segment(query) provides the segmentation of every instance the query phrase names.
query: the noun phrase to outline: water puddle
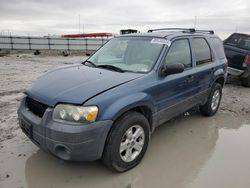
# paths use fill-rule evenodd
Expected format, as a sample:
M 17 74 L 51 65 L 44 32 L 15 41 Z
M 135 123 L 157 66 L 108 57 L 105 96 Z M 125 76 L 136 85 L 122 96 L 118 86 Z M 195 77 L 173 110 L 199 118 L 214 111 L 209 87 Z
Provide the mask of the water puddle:
M 85 187 L 98 188 L 96 187 L 109 188 L 142 188 L 163 187 L 180 188 L 233 187 L 247 188 L 250 184 L 250 125 L 242 118 L 236 117 L 229 113 L 224 113 L 220 112 L 216 116 L 209 118 L 205 118 L 199 115 L 188 116 L 177 119 L 157 128 L 151 139 L 151 143 L 143 160 L 139 166 L 125 173 L 114 173 L 105 168 L 100 162 L 82 163 L 64 162 L 40 150 L 22 135 L 22 139 L 6 141 L 0 151 L 0 187 L 29 187 L 33 188 L 56 187 L 64 188 L 69 187 L 79 188 Z

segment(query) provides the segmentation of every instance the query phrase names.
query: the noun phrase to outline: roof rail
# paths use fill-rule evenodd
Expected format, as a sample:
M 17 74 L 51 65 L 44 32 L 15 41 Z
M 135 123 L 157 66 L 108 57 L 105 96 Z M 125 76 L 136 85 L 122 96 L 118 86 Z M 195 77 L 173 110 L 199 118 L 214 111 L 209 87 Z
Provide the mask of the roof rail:
M 201 33 L 215 34 L 214 33 L 214 31 L 212 30 L 196 30 L 196 32 Z
M 148 32 L 161 31 L 179 31 L 193 33 L 197 32 L 198 33 L 203 33 L 214 34 L 214 31 L 212 30 L 197 30 L 193 28 L 161 28 L 159 29 L 152 29 L 148 30 Z
M 162 28 L 158 29 L 152 29 L 148 30 L 148 32 L 161 31 L 169 31 L 173 30 L 187 32 L 191 32 L 192 33 L 196 31 L 194 28 Z

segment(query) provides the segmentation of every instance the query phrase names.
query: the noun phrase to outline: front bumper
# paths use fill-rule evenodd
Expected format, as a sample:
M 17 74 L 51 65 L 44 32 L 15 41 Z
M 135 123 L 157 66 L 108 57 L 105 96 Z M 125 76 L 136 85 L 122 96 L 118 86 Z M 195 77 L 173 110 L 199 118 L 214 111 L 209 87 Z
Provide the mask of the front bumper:
M 40 118 L 29 111 L 25 104 L 25 99 L 23 99 L 20 106 L 18 110 L 18 114 L 19 124 L 23 131 L 31 140 L 35 144 L 45 151 L 49 152 L 58 157 L 64 160 L 81 161 L 93 161 L 101 158 L 107 136 L 110 129 L 114 121 L 108 120 L 95 122 L 87 125 L 69 125 L 62 123 L 56 122 L 52 120 L 52 116 L 53 108 L 48 108 L 45 112 L 42 118 Z

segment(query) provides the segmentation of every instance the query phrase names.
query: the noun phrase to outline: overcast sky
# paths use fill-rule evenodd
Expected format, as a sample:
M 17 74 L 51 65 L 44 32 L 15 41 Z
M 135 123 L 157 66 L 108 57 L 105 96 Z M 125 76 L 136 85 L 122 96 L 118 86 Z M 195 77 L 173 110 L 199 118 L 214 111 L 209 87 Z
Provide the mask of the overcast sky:
M 121 1 L 117 0 L 26 0 L 0 0 L 0 34 L 7 34 L 8 30 L 15 35 L 58 35 L 70 33 L 79 33 L 79 14 L 80 16 L 80 32 L 106 32 L 119 33 L 119 29 L 134 28 L 143 32 L 153 28 L 166 27 L 194 27 L 195 15 L 197 19 L 196 28 L 201 29 L 212 29 L 223 38 L 235 31 L 242 32 L 246 32 L 250 33 L 250 0 L 159 0 L 125 0 Z

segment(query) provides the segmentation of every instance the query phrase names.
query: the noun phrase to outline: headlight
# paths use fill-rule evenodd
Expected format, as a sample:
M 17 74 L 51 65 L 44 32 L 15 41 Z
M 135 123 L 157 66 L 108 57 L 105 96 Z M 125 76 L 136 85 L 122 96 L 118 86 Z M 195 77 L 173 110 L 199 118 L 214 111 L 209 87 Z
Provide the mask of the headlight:
M 98 108 L 95 106 L 80 106 L 64 104 L 60 104 L 56 106 L 53 112 L 53 119 L 57 121 L 66 121 L 76 123 L 85 123 L 94 122 L 96 119 L 98 112 Z

